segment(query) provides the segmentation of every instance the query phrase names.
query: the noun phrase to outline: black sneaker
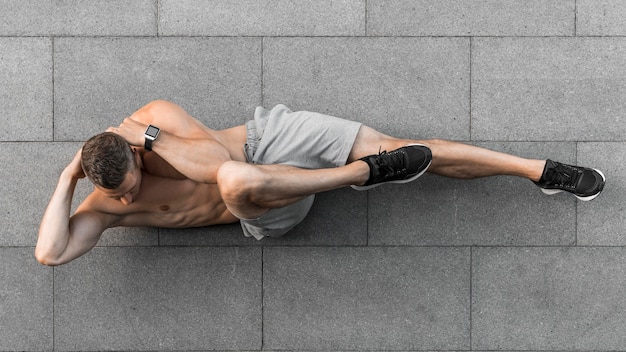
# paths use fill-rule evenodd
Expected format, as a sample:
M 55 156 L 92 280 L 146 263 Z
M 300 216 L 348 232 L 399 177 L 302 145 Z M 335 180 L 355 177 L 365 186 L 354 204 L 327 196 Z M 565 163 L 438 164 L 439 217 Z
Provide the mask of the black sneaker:
M 599 170 L 584 167 L 569 165 L 557 162 L 548 159 L 540 181 L 535 183 L 546 194 L 550 195 L 565 191 L 572 193 L 579 199 L 583 201 L 588 201 L 593 199 L 598 196 L 603 189 L 606 179 L 603 173 Z
M 352 185 L 351 187 L 357 190 L 367 190 L 385 183 L 406 183 L 415 180 L 425 172 L 429 166 L 432 160 L 432 155 L 430 149 L 424 145 L 415 144 L 402 147 L 390 152 L 383 151 L 377 155 L 372 155 L 359 159 L 367 163 L 370 168 L 370 176 L 367 182 L 361 186 Z

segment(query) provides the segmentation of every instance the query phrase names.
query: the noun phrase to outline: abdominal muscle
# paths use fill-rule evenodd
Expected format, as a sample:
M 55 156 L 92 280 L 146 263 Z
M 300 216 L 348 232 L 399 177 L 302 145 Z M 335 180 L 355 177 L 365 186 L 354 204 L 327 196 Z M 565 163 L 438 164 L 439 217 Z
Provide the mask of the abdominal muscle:
M 144 174 L 140 192 L 130 205 L 123 205 L 120 201 L 110 200 L 115 203 L 109 203 L 112 208 L 104 211 L 120 215 L 120 220 L 113 226 L 148 226 L 172 228 L 181 228 L 196 227 L 237 222 L 237 218 L 228 211 L 221 197 L 216 184 L 203 184 L 188 180 L 178 180 L 156 177 Z

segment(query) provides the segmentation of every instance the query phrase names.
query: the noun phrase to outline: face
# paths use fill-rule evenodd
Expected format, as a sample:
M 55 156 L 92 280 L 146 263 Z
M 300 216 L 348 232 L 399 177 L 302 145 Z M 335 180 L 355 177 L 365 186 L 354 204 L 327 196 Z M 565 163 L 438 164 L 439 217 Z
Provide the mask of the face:
M 137 166 L 130 171 L 126 174 L 125 178 L 119 188 L 113 189 L 107 189 L 99 187 L 98 188 L 104 195 L 111 199 L 118 200 L 125 205 L 131 204 L 136 198 L 139 193 L 140 189 L 142 176 L 141 171 Z
M 142 166 L 142 161 L 138 154 L 133 149 L 134 159 L 134 164 L 132 170 L 128 171 L 121 185 L 115 189 L 108 189 L 100 187 L 96 187 L 106 196 L 115 200 L 119 200 L 122 204 L 127 205 L 131 204 L 136 198 L 140 191 L 142 176 L 141 168 Z

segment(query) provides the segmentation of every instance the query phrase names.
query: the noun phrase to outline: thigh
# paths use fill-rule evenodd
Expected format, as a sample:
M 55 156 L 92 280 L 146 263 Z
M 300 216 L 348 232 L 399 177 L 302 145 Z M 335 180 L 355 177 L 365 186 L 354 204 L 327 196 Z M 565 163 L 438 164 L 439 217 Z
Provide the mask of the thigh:
M 249 161 L 260 164 L 283 164 L 301 168 L 314 169 L 335 167 L 345 165 L 361 124 L 361 123 L 314 112 L 304 111 L 293 112 L 283 105 L 278 105 L 269 111 L 258 107 L 255 113 L 255 125 L 265 127 L 257 129 L 259 140 L 253 153 L 250 153 Z

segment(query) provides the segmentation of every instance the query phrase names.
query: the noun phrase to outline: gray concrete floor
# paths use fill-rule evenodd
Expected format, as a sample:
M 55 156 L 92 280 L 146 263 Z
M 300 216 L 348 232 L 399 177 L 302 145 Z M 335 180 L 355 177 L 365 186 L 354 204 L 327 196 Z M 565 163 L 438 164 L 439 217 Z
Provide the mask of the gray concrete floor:
M 0 224 L 0 350 L 338 350 L 527 350 L 626 350 L 626 240 L 624 203 L 626 108 L 626 2 L 619 0 L 300 0 L 232 0 L 40 1 L 6 0 L 0 2 Z M 311 110 L 361 121 L 386 133 L 405 137 L 454 139 L 532 158 L 549 158 L 601 168 L 609 178 L 603 195 L 587 204 L 565 194 L 547 197 L 527 180 L 507 177 L 460 181 L 428 175 L 408 185 L 380 187 L 367 193 L 344 189 L 321 194 L 309 217 L 286 238 L 258 242 L 243 237 L 237 225 L 185 230 L 145 228 L 108 230 L 94 250 L 68 265 L 52 268 L 39 265 L 32 256 L 39 222 L 60 173 L 86 138 L 115 124 L 152 99 L 171 99 L 214 129 L 240 124 L 250 118 L 255 107 L 283 103 L 295 110 Z M 91 189 L 85 181 L 76 189 L 76 205 Z

